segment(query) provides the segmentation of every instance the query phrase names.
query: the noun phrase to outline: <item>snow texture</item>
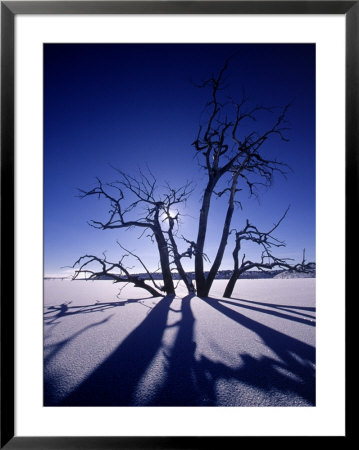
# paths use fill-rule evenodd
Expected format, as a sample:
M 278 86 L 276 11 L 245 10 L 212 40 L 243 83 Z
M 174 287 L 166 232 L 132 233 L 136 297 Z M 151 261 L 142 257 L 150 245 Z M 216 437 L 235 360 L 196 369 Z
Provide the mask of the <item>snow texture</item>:
M 108 281 L 45 280 L 44 288 L 44 406 L 315 406 L 315 278 L 279 279 L 245 280 L 238 281 L 231 300 L 222 298 L 226 280 L 215 280 L 209 299 L 186 295 L 185 290 L 180 288 L 177 297 L 151 298 L 143 290 L 126 287 L 118 298 L 118 285 Z

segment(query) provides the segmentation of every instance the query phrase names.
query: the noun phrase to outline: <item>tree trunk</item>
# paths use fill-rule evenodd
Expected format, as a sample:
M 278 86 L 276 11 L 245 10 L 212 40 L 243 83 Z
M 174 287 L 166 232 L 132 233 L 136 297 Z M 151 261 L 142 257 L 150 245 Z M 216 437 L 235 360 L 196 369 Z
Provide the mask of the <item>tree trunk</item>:
M 238 279 L 240 274 L 239 270 L 234 270 L 228 282 L 224 292 L 223 297 L 227 298 L 231 298 L 236 282 Z
M 240 240 L 238 233 L 236 236 L 236 244 L 234 249 L 232 253 L 234 262 L 234 269 L 227 285 L 224 292 L 223 297 L 230 298 L 232 294 L 236 282 L 238 278 L 241 274 L 241 271 L 239 265 L 239 257 L 238 259 L 240 248 L 241 250 L 241 238 Z
M 218 271 L 223 258 L 224 253 L 227 243 L 231 221 L 233 214 L 234 206 L 233 205 L 229 205 L 226 216 L 225 222 L 219 247 L 217 252 L 216 257 L 206 280 L 206 296 L 208 296 L 210 290 L 216 275 Z
M 216 275 L 220 267 L 227 244 L 234 208 L 234 202 L 239 172 L 233 178 L 231 187 L 230 196 L 228 202 L 228 206 L 225 220 L 223 228 L 221 240 L 219 245 L 215 259 L 207 277 L 206 282 L 206 287 L 204 296 L 208 296 L 209 292 L 211 288 Z
M 181 258 L 179 254 L 177 245 L 173 234 L 174 220 L 174 219 L 170 217 L 168 218 L 169 222 L 169 227 L 168 234 L 171 244 L 173 252 L 174 260 L 176 267 L 181 278 L 185 284 L 187 288 L 189 294 L 193 294 L 195 291 L 192 281 L 187 275 L 183 267 L 181 262 Z
M 165 239 L 161 230 L 155 230 L 155 236 L 158 248 L 160 259 L 161 270 L 163 275 L 164 291 L 168 294 L 175 294 L 175 290 L 173 282 L 172 275 L 170 268 L 169 254 L 167 244 Z
M 164 296 L 158 292 L 153 288 L 150 286 L 146 284 L 144 280 L 136 279 L 136 281 L 133 281 L 135 287 L 138 287 L 147 290 L 153 297 L 157 297 Z
M 195 255 L 195 275 L 196 283 L 197 295 L 202 296 L 206 296 L 206 280 L 204 274 L 204 266 L 203 262 L 204 254 L 204 246 L 207 229 L 208 217 L 212 193 L 215 185 L 215 181 L 211 178 L 208 183 L 203 197 L 202 204 L 200 212 L 198 232 L 196 244 Z

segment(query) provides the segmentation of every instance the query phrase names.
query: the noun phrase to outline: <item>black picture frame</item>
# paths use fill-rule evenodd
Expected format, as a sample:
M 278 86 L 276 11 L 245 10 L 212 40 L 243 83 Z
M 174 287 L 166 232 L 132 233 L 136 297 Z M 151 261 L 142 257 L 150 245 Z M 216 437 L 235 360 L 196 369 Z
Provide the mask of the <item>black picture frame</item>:
M 240 437 L 88 437 L 35 437 L 15 436 L 14 431 L 15 416 L 14 393 L 14 337 L 15 333 L 14 316 L 14 244 L 14 158 L 15 154 L 14 141 L 14 47 L 15 17 L 19 14 L 302 14 L 336 14 L 345 15 L 346 23 L 346 216 L 346 292 L 350 291 L 349 282 L 354 276 L 354 267 L 349 263 L 354 251 L 352 246 L 348 245 L 349 237 L 356 231 L 354 220 L 349 220 L 348 211 L 357 205 L 358 196 L 359 102 L 359 1 L 196 1 L 149 1 L 1 1 L 1 8 L 1 438 L 0 447 L 8 449 L 139 449 L 180 448 L 202 448 L 212 445 L 238 446 Z M 348 423 L 346 422 L 346 437 L 349 436 Z

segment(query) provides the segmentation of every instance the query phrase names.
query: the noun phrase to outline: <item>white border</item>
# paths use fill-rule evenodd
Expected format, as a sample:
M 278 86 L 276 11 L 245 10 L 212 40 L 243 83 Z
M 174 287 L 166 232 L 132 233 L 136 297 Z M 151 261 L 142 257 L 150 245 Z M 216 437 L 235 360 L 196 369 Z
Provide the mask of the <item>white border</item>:
M 39 16 L 17 15 L 16 21 L 16 270 L 16 436 L 162 436 L 199 436 L 344 435 L 344 181 L 345 111 L 344 107 L 345 65 L 345 16 L 283 16 L 197 15 L 189 16 L 117 15 L 109 16 L 43 15 Z M 42 42 L 306 42 L 315 42 L 317 46 L 317 310 L 318 317 L 317 336 L 317 406 L 313 408 L 83 408 L 42 408 L 42 135 Z

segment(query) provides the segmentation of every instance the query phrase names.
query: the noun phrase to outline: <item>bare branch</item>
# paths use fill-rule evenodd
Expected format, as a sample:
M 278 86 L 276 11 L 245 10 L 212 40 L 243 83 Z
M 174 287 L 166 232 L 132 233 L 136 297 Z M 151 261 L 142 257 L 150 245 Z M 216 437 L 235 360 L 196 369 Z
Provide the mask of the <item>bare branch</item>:
M 73 280 L 78 279 L 80 275 L 85 275 L 85 279 L 94 280 L 100 279 L 104 277 L 113 280 L 114 283 L 132 283 L 136 286 L 147 290 L 153 297 L 162 296 L 164 295 L 152 287 L 146 284 L 144 280 L 137 275 L 130 274 L 127 268 L 122 263 L 124 256 L 116 263 L 108 261 L 105 255 L 101 258 L 94 255 L 86 255 L 81 256 L 71 267 L 75 268 L 79 266 L 75 271 L 73 278 Z M 87 267 L 93 263 L 101 266 L 101 270 L 97 271 Z M 116 268 L 119 272 L 113 272 Z M 88 274 L 90 278 L 86 278 Z
M 286 118 L 290 103 L 280 110 L 277 116 L 269 127 L 263 131 L 247 131 L 247 125 L 248 121 L 256 123 L 261 113 L 273 114 L 275 108 L 262 105 L 249 106 L 248 99 L 244 93 L 240 102 L 236 102 L 230 97 L 223 98 L 222 92 L 224 85 L 223 80 L 224 74 L 228 68 L 229 60 L 227 60 L 217 76 L 213 76 L 204 81 L 200 86 L 210 89 L 210 99 L 206 106 L 208 114 L 202 120 L 199 126 L 197 137 L 192 144 L 196 150 L 196 154 L 202 157 L 202 166 L 208 174 L 208 180 L 202 200 L 195 251 L 195 262 L 196 282 L 200 295 L 208 295 L 209 290 L 221 263 L 227 243 L 234 204 L 242 206 L 236 197 L 243 187 L 248 187 L 250 195 L 256 195 L 256 190 L 261 186 L 267 187 L 271 186 L 275 174 L 286 175 L 287 165 L 274 159 L 266 158 L 263 154 L 263 146 L 271 138 L 277 136 L 284 142 L 288 141 L 286 134 L 287 129 Z M 221 238 L 213 265 L 207 278 L 204 274 L 204 247 L 207 230 L 210 205 L 213 194 L 220 198 L 229 192 L 228 206 Z M 231 186 L 219 191 L 215 188 L 222 177 L 226 178 Z
M 284 241 L 281 241 L 272 234 L 279 226 L 286 216 L 289 210 L 289 206 L 279 220 L 275 223 L 271 229 L 265 232 L 261 231 L 255 226 L 250 223 L 247 218 L 245 227 L 239 231 L 231 229 L 231 233 L 235 232 L 235 247 L 233 251 L 234 268 L 225 290 L 224 297 L 231 297 L 237 279 L 245 272 L 254 268 L 262 271 L 266 271 L 278 267 L 292 271 L 301 272 L 312 272 L 314 263 L 305 263 L 305 251 L 303 251 L 303 258 L 301 263 L 297 264 L 293 264 L 291 258 L 277 258 L 272 252 L 272 247 L 278 248 L 286 245 Z M 244 253 L 242 257 L 241 263 L 239 263 L 239 253 L 241 249 L 242 241 L 250 241 L 255 243 L 262 247 L 262 252 L 260 261 L 255 261 L 247 260 Z
M 152 282 L 155 288 L 161 290 L 161 288 L 155 281 L 151 273 L 146 266 L 140 257 L 127 249 L 121 245 L 118 241 L 116 241 L 119 246 L 125 251 L 138 260 L 142 266 Z

